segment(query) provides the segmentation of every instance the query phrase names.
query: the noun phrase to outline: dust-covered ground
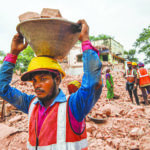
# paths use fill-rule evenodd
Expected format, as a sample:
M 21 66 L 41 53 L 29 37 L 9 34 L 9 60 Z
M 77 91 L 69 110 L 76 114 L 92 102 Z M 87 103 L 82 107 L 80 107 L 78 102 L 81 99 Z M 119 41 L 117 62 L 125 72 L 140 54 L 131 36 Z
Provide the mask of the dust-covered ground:
M 94 107 L 88 115 L 92 117 L 104 120 L 102 123 L 96 123 L 90 120 L 88 116 L 86 118 L 88 140 L 89 146 L 89 150 L 139 150 L 137 149 L 144 150 L 150 150 L 150 105 L 146 107 L 143 103 L 143 99 L 141 96 L 141 91 L 138 89 L 138 93 L 140 101 L 140 106 L 131 103 L 127 92 L 125 89 L 125 80 L 122 76 L 122 72 L 111 72 L 114 78 L 115 86 L 114 90 L 116 94 L 120 96 L 120 98 L 109 101 L 106 97 L 107 92 L 107 88 L 105 86 L 105 78 L 102 74 L 104 81 L 104 85 L 102 93 L 100 98 Z M 27 115 L 17 110 L 7 103 L 6 106 L 6 120 L 0 123 L 0 150 L 26 150 L 26 143 L 28 135 L 28 122 Z M 23 92 L 30 94 L 35 94 L 31 83 L 25 83 L 18 80 L 13 86 L 19 89 Z M 82 80 L 82 75 L 76 76 L 68 76 L 68 74 L 62 82 L 61 87 L 66 95 L 68 93 L 67 88 L 67 84 L 71 81 L 76 79 L 78 80 Z M 12 82 L 20 78 L 20 77 L 14 74 Z

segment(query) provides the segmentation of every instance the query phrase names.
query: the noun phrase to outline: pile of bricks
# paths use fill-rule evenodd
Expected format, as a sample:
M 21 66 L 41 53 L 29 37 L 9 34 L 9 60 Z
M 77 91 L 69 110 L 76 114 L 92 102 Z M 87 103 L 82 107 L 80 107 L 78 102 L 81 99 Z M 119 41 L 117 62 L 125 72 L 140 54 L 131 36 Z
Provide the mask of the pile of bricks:
M 101 96 L 98 101 L 90 112 L 86 118 L 87 132 L 88 138 L 89 150 L 97 150 L 101 149 L 114 150 L 118 149 L 120 150 L 133 149 L 137 149 L 146 150 L 150 149 L 150 106 L 146 106 L 142 104 L 143 99 L 139 96 L 140 102 L 140 106 L 137 106 L 136 103 L 132 104 L 130 100 L 127 92 L 125 89 L 125 84 L 126 80 L 122 76 L 122 72 L 115 72 L 111 71 L 112 75 L 114 79 L 114 91 L 121 96 L 119 99 L 110 101 L 106 98 L 107 90 L 105 86 L 105 74 L 103 74 L 103 81 L 104 85 L 103 90 Z M 6 121 L 2 123 L 8 127 L 2 129 L 5 130 L 9 127 L 10 134 L 0 137 L 0 146 L 4 149 L 11 149 L 12 147 L 15 149 L 24 149 L 26 146 L 26 141 L 28 133 L 28 120 L 26 114 L 19 112 L 11 113 L 11 117 L 6 117 Z M 31 83 L 19 81 L 13 86 L 28 94 L 35 94 Z M 78 79 L 78 80 L 82 80 L 82 75 L 74 76 L 67 75 L 62 81 L 61 86 L 62 89 L 66 95 L 69 94 L 67 89 L 67 85 L 70 81 Z M 102 123 L 96 123 L 91 120 L 88 116 L 89 115 L 94 118 L 99 119 L 106 119 L 106 121 Z M 14 74 L 12 82 L 19 77 Z M 139 89 L 137 94 L 141 94 Z M 13 130 L 13 137 L 11 135 Z
M 62 18 L 62 16 L 59 10 L 57 9 L 43 8 L 42 12 L 40 13 L 42 14 L 40 14 L 36 12 L 25 12 L 25 13 L 20 15 L 19 18 L 20 22 L 21 22 L 32 19 L 48 18 Z

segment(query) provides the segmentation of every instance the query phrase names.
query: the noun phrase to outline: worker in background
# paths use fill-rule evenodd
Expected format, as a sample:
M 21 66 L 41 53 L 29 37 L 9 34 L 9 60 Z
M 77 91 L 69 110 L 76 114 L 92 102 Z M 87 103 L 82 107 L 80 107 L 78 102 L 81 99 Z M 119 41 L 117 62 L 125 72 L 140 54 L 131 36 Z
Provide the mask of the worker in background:
M 149 104 L 147 97 L 147 92 L 150 93 L 150 75 L 149 71 L 145 68 L 144 67 L 144 63 L 141 62 L 138 64 L 139 68 L 137 72 L 137 77 L 139 84 L 140 89 L 141 87 L 142 95 L 146 106 L 147 105 Z
M 136 70 L 132 68 L 132 62 L 127 62 L 128 69 L 127 70 L 125 76 L 126 74 L 126 81 L 127 79 L 126 86 L 126 90 L 128 91 L 130 98 L 133 104 L 133 99 L 132 92 L 134 94 L 135 100 L 137 105 L 141 105 L 139 103 L 139 99 L 137 93 L 137 71 Z
M 136 70 L 137 71 L 138 70 L 138 66 L 136 62 L 132 62 L 132 68 Z
M 114 85 L 113 78 L 110 72 L 110 68 L 106 69 L 106 81 L 107 93 L 107 97 L 109 100 L 114 98 L 114 90 L 113 92 L 114 88 Z
M 138 70 L 138 64 L 136 62 L 132 62 L 132 68 L 136 70 L 137 72 Z M 143 90 L 139 87 L 139 88 L 141 91 Z M 137 81 L 137 85 L 138 87 L 138 83 Z M 140 96 L 142 95 L 137 95 Z
M 29 134 L 28 138 L 27 147 L 30 150 L 44 149 L 55 150 L 87 150 L 88 145 L 87 142 L 87 137 L 85 119 L 86 115 L 88 114 L 99 98 L 102 90 L 101 79 L 101 70 L 102 64 L 100 60 L 98 55 L 99 51 L 95 48 L 94 48 L 89 40 L 89 28 L 85 20 L 79 20 L 78 23 L 82 25 L 82 30 L 79 39 L 82 43 L 83 57 L 83 65 L 84 73 L 81 86 L 76 93 L 69 95 L 71 96 L 67 99 L 65 94 L 63 92 L 59 87 L 61 80 L 65 77 L 65 73 L 61 67 L 56 60 L 49 57 L 34 57 L 31 61 L 28 67 L 28 71 L 22 75 L 21 80 L 24 81 L 32 81 L 35 91 L 36 95 L 28 95 L 9 85 L 12 79 L 13 70 L 18 56 L 20 52 L 24 50 L 27 46 L 27 42 L 23 44 L 23 37 L 18 34 L 15 35 L 12 41 L 10 53 L 6 56 L 2 65 L 0 69 L 0 96 L 7 101 L 28 115 L 29 121 Z
M 107 97 L 109 100 L 118 99 L 120 96 L 114 93 L 114 85 L 113 78 L 110 72 L 110 68 L 107 68 L 106 71 L 106 81 L 107 93 Z
M 70 94 L 75 93 L 80 87 L 81 86 L 81 82 L 80 82 L 76 80 L 69 82 L 68 87 L 67 85 L 69 93 Z

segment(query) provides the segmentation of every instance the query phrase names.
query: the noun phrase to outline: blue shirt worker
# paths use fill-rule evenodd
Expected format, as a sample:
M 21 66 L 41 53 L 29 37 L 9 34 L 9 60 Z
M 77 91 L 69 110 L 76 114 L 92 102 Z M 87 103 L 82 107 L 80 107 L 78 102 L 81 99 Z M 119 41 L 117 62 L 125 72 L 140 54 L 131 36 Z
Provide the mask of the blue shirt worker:
M 89 40 L 89 28 L 85 20 L 79 20 L 78 23 L 82 25 L 82 29 L 80 34 L 79 39 L 82 43 L 83 57 L 83 66 L 84 72 L 81 85 L 79 89 L 74 93 L 67 97 L 59 87 L 61 80 L 65 77 L 65 73 L 61 67 L 56 60 L 49 57 L 34 57 L 31 61 L 28 67 L 28 71 L 21 76 L 21 81 L 32 81 L 35 91 L 36 95 L 30 95 L 23 93 L 17 89 L 9 85 L 12 79 L 13 70 L 18 56 L 20 52 L 24 50 L 27 46 L 27 42 L 23 44 L 23 37 L 17 33 L 12 40 L 11 49 L 10 53 L 6 56 L 2 65 L 0 69 L 0 96 L 14 106 L 28 115 L 29 121 L 29 134 L 27 144 L 27 149 L 32 150 L 38 149 L 43 150 L 47 149 L 50 150 L 88 150 L 85 118 L 86 116 L 95 104 L 99 98 L 102 91 L 101 68 L 102 64 L 99 58 L 98 51 L 96 48 L 94 48 Z

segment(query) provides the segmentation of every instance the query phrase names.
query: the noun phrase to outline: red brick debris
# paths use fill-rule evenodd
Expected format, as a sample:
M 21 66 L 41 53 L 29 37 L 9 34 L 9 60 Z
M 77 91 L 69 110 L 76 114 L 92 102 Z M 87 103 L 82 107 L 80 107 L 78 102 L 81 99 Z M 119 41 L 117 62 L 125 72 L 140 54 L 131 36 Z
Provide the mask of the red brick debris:
M 63 18 L 64 19 L 61 14 L 59 10 L 59 9 L 44 8 L 43 8 L 41 12 L 41 14 L 37 13 L 38 12 L 33 12 L 29 11 L 24 13 L 20 15 L 19 16 L 19 21 L 21 22 L 26 21 L 31 19 L 35 19 L 48 18 L 60 18 L 58 19 Z
M 87 130 L 88 140 L 89 146 L 89 150 L 123 150 L 132 149 L 149 150 L 150 148 L 150 106 L 146 106 L 142 103 L 143 101 L 142 97 L 139 96 L 141 106 L 137 106 L 135 101 L 133 105 L 130 100 L 127 92 L 125 89 L 125 80 L 122 76 L 122 72 L 116 71 L 111 73 L 115 82 L 114 90 L 117 95 L 120 95 L 120 98 L 115 100 L 110 101 L 106 99 L 107 90 L 105 86 L 105 74 L 102 74 L 104 81 L 104 85 L 101 97 L 100 98 L 86 118 Z M 0 123 L 0 149 L 4 149 L 15 150 L 17 149 L 22 150 L 26 150 L 26 145 L 28 133 L 28 122 L 27 115 L 14 108 L 14 107 L 7 103 L 6 102 L 5 113 L 5 121 Z M 32 83 L 27 82 L 23 82 L 19 80 L 13 86 L 24 92 L 28 94 L 34 94 L 34 91 L 32 87 Z M 68 94 L 67 85 L 70 81 L 78 79 L 78 80 L 82 80 L 82 75 L 75 76 L 71 76 L 67 75 L 61 84 L 61 88 L 62 88 L 65 94 Z M 96 123 L 91 120 L 88 116 L 89 115 L 92 117 L 106 120 L 102 123 Z M 17 76 L 19 75 L 14 74 L 12 83 L 13 82 L 21 77 Z M 140 89 L 138 91 L 138 95 L 141 95 Z

